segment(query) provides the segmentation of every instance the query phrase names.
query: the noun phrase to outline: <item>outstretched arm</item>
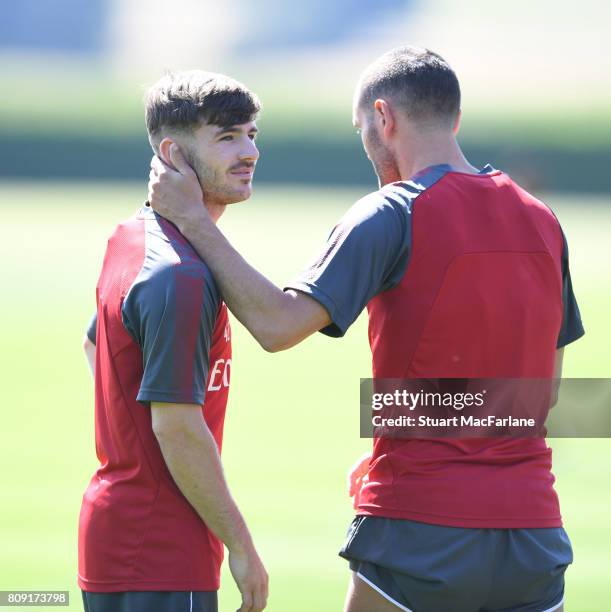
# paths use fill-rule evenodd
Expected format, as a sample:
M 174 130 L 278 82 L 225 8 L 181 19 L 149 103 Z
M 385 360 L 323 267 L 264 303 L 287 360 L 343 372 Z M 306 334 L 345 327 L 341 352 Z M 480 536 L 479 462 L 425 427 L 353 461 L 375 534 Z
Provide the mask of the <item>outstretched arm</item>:
M 171 147 L 171 160 L 176 170 L 169 167 L 156 157 L 152 160 L 149 187 L 149 201 L 156 212 L 172 221 L 189 241 L 210 268 L 228 307 L 265 350 L 273 352 L 290 348 L 332 322 L 326 309 L 311 297 L 296 291 L 283 291 L 252 267 L 245 260 L 232 246 L 212 221 L 203 203 L 201 190 L 197 177 L 176 146 Z

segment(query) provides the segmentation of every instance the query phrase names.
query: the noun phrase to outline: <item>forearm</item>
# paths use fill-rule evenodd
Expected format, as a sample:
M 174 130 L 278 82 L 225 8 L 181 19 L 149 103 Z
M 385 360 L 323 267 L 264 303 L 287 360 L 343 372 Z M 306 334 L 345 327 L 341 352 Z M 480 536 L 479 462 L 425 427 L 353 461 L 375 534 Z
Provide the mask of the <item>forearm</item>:
M 181 230 L 210 268 L 226 303 L 231 311 L 256 339 L 264 349 L 273 351 L 288 348 L 299 342 L 312 332 L 309 328 L 302 329 L 295 308 L 295 294 L 284 292 L 251 266 L 232 246 L 216 226 L 209 224 L 200 224 L 196 226 L 185 226 Z
M 202 419 L 201 426 L 178 432 L 156 434 L 166 464 L 179 489 L 213 533 L 231 550 L 244 549 L 252 546 L 252 540 L 245 522 L 229 491 L 224 476 L 216 443 Z
M 244 260 L 216 227 L 204 205 L 200 185 L 197 177 L 176 146 L 172 144 L 170 151 L 173 169 L 157 157 L 152 159 L 149 186 L 149 201 L 156 212 L 171 220 L 190 242 L 211 270 L 225 302 L 236 317 L 265 349 L 272 352 L 289 348 L 313 333 L 330 324 L 330 316 L 326 309 L 313 298 L 302 293 L 293 291 L 283 292 Z

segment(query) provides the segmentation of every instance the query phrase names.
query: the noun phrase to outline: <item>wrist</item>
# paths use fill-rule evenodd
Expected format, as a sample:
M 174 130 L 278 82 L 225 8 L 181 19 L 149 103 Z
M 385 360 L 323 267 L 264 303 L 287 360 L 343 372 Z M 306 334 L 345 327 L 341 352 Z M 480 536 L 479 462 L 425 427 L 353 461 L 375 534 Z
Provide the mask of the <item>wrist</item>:
M 200 212 L 193 212 L 193 209 L 197 210 L 198 209 L 194 206 L 188 216 L 183 216 L 177 220 L 177 228 L 186 236 L 191 235 L 195 235 L 205 227 L 206 219 L 206 215 Z
M 231 541 L 225 543 L 229 552 L 238 555 L 248 555 L 255 551 L 253 539 L 252 538 L 246 526 L 244 524 L 239 531 Z

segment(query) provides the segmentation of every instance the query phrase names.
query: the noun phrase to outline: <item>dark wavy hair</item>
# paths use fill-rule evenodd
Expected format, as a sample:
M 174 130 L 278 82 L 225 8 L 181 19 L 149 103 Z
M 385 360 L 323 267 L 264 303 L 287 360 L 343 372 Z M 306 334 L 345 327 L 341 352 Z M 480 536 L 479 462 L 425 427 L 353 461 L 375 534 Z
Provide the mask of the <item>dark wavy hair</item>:
M 195 129 L 204 123 L 225 127 L 246 123 L 254 119 L 261 108 L 259 98 L 241 83 L 225 75 L 198 70 L 166 74 L 148 89 L 145 99 L 145 116 L 147 130 L 151 139 L 159 136 L 164 129 L 186 131 Z

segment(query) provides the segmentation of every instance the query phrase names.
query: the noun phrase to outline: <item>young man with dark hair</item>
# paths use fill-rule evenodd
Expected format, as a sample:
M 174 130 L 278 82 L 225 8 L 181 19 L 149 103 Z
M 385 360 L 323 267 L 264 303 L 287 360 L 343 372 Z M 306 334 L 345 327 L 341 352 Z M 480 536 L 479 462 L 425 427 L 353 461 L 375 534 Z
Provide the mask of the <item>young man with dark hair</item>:
M 118 227 L 109 240 L 97 289 L 97 313 L 85 339 L 85 349 L 95 376 L 96 451 L 101 464 L 84 494 L 79 527 L 79 580 L 86 612 L 172 612 L 177 611 L 216 612 L 223 542 L 229 551 L 229 566 L 242 596 L 242 612 L 264 610 L 267 597 L 267 576 L 245 522 L 225 483 L 220 457 L 231 366 L 231 333 L 225 303 L 209 269 L 177 229 L 146 205 Z M 216 222 L 228 204 L 245 200 L 251 195 L 253 171 L 259 155 L 255 143 L 259 99 L 241 84 L 220 74 L 195 71 L 166 75 L 147 92 L 146 119 L 150 142 L 156 154 L 170 164 L 170 147 L 176 142 L 189 160 L 206 201 L 207 218 Z
M 454 72 L 440 56 L 425 49 L 402 47 L 385 54 L 365 70 L 355 92 L 353 121 L 380 181 L 380 189 L 358 201 L 336 225 L 320 258 L 281 291 L 245 262 L 206 216 L 197 179 L 175 150 L 175 170 L 153 158 L 149 194 L 153 208 L 176 223 L 213 270 L 230 309 L 267 351 L 287 349 L 316 331 L 340 338 L 367 305 L 374 379 L 441 378 L 549 378 L 560 375 L 563 347 L 584 334 L 572 289 L 566 240 L 552 211 L 490 165 L 480 170 L 468 163 L 456 140 L 460 119 L 460 89 Z M 551 469 L 551 451 L 542 438 L 416 439 L 410 440 L 375 438 L 372 455 L 355 470 L 354 480 L 366 473 L 358 500 L 356 517 L 341 555 L 349 560 L 353 572 L 345 612 L 425 611 L 454 612 L 485 610 L 549 612 L 562 609 L 565 569 L 572 560 L 571 546 L 562 525 Z

